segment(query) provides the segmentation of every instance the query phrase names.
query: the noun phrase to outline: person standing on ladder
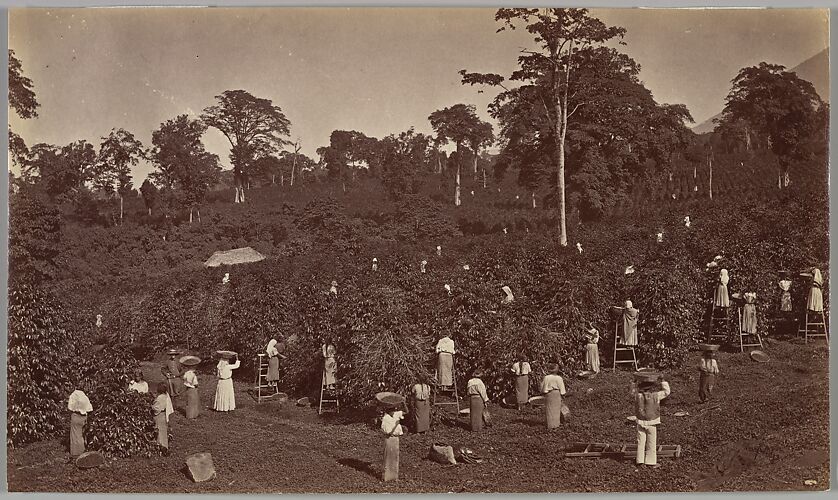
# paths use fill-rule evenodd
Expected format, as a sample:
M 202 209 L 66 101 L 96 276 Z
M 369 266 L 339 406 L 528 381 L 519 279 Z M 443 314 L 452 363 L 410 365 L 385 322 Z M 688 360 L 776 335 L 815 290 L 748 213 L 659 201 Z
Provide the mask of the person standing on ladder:
M 276 348 L 277 340 L 272 338 L 266 348 L 266 353 L 268 357 L 268 370 L 266 378 L 269 387 L 273 387 L 278 393 L 279 367 L 279 357 L 281 356 Z
M 336 349 L 330 339 L 326 339 L 321 348 L 324 361 L 324 371 L 323 384 L 326 389 L 333 390 L 335 389 L 336 380 L 337 364 L 335 357 L 336 353 Z
M 821 272 L 818 268 L 814 268 L 812 275 L 812 282 L 807 301 L 807 309 L 814 312 L 821 313 L 824 311 L 822 290 L 823 286 L 823 280 Z
M 756 335 L 757 331 L 756 297 L 756 292 L 746 292 L 743 297 L 745 303 L 742 307 L 742 332 L 752 335 Z
M 446 332 L 436 345 L 437 361 L 437 382 L 442 390 L 449 390 L 453 385 L 454 376 L 453 365 L 453 357 L 456 351 L 454 342 Z
M 623 309 L 623 329 L 622 333 L 621 344 L 627 346 L 637 346 L 638 344 L 637 326 L 639 310 L 633 307 L 633 304 L 631 300 L 626 300 Z
M 780 309 L 781 313 L 791 313 L 793 310 L 790 289 L 792 285 L 792 281 L 788 277 L 788 273 L 784 270 L 781 274 L 781 278 L 778 285 L 782 292 L 780 299 Z
M 729 276 L 728 269 L 721 269 L 717 285 L 714 294 L 714 307 L 726 309 L 730 307 L 730 301 L 728 291 Z

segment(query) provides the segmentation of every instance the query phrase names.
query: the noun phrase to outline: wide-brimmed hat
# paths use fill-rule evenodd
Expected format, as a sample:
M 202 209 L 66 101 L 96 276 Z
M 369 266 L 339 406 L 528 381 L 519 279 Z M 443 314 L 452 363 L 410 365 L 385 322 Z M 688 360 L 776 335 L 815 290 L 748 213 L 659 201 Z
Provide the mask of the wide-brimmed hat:
M 720 347 L 720 345 L 710 344 L 699 344 L 698 346 L 699 350 L 707 352 L 708 351 L 718 351 Z
M 181 351 L 177 349 L 170 349 L 166 351 L 166 354 L 171 355 L 176 355 L 181 353 Z
M 757 362 L 763 363 L 768 362 L 771 358 L 764 352 L 759 350 L 755 350 L 750 352 L 751 359 Z
M 219 357 L 226 358 L 231 358 L 238 355 L 237 354 L 237 353 L 233 351 L 221 350 L 216 351 L 216 352 Z
M 187 366 L 194 366 L 200 364 L 201 360 L 197 356 L 187 355 L 188 356 L 184 356 L 179 359 L 180 364 Z

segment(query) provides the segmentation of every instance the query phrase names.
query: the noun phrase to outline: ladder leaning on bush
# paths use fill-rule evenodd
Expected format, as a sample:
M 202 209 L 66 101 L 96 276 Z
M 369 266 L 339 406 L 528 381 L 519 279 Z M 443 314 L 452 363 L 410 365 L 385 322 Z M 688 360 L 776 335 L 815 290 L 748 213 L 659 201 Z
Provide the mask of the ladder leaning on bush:
M 459 415 L 460 409 L 459 399 L 457 385 L 457 379 L 456 364 L 455 360 L 456 356 L 452 354 L 452 382 L 453 384 L 450 389 L 439 389 L 443 386 L 438 385 L 438 368 L 435 372 L 434 380 L 435 380 L 433 395 L 433 401 L 432 403 L 434 407 L 439 406 L 455 405 L 457 410 L 457 415 Z M 453 402 L 449 401 L 437 401 L 437 394 L 446 394 L 451 396 L 454 400 Z
M 328 388 L 326 381 L 326 376 L 325 363 L 322 371 L 320 396 L 318 403 L 318 414 L 322 414 L 324 411 L 324 403 L 329 404 L 333 404 L 334 412 L 339 413 L 340 409 L 338 394 L 336 388 Z
M 827 325 L 825 318 L 825 311 L 820 311 L 818 312 L 807 309 L 804 314 L 804 322 L 799 326 L 798 334 L 803 336 L 806 344 L 810 338 L 824 337 L 828 344 L 829 341 Z M 810 321 L 810 317 L 814 317 L 814 321 Z M 821 318 L 818 320 L 818 315 Z
M 620 364 L 633 364 L 635 372 L 639 369 L 636 355 L 635 346 L 628 346 L 619 343 L 620 338 L 619 331 L 620 319 L 615 320 L 615 335 L 612 371 L 616 371 L 617 365 Z M 618 352 L 626 352 L 631 351 L 631 359 L 618 360 Z
M 256 395 L 257 402 L 260 403 L 264 400 L 269 399 L 278 393 L 278 386 L 271 387 L 268 383 L 267 379 L 268 369 L 268 360 L 266 354 L 262 353 L 257 355 L 256 364 L 257 370 L 254 385 L 254 392 Z M 271 392 L 272 387 L 274 390 Z
M 745 348 L 750 347 L 764 347 L 761 338 L 758 332 L 752 333 L 745 332 L 743 329 L 743 318 L 742 307 L 738 307 L 739 338 L 740 342 L 740 352 L 745 352 Z
M 707 343 L 712 344 L 714 340 L 718 339 L 723 343 L 727 341 L 729 329 L 730 319 L 729 321 L 728 307 L 716 306 L 714 302 L 711 305 L 711 311 L 707 339 Z M 723 322 L 725 326 L 724 332 L 714 334 L 714 328 L 715 324 Z M 722 315 L 717 314 L 717 311 L 721 311 Z

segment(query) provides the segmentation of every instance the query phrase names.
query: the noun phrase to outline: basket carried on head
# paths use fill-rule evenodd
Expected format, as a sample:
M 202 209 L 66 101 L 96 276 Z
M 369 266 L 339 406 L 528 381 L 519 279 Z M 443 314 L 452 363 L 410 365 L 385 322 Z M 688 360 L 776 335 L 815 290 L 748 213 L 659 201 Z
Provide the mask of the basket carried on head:
M 376 401 L 378 405 L 384 408 L 396 408 L 404 405 L 406 400 L 405 397 L 399 394 L 391 392 L 380 392 L 375 395 Z

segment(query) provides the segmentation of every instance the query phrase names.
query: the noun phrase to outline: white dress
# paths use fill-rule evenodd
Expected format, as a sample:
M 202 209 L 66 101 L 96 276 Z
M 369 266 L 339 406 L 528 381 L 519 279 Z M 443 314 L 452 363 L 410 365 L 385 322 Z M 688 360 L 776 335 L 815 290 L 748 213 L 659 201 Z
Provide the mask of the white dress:
M 217 411 L 231 411 L 236 408 L 234 390 L 232 379 L 232 370 L 240 367 L 240 359 L 233 364 L 229 364 L 226 360 L 221 360 L 217 366 L 217 373 L 218 381 L 213 408 Z

